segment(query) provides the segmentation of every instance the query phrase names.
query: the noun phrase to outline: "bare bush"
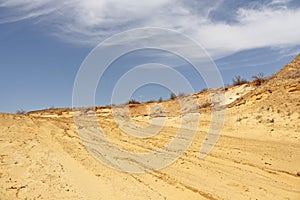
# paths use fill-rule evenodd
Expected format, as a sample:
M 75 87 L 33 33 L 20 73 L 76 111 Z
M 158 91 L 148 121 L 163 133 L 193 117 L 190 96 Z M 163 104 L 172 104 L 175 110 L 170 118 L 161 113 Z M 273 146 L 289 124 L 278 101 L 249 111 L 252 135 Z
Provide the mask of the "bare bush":
M 172 92 L 170 95 L 170 98 L 171 100 L 177 98 L 176 94 Z
M 240 75 L 236 76 L 232 79 L 233 83 L 233 86 L 241 85 L 245 83 L 248 83 L 248 81 L 240 76 L 238 76 Z
M 17 109 L 16 114 L 26 114 L 27 112 L 25 110 L 21 109 L 19 110 L 18 111 Z
M 257 82 L 257 83 L 261 84 L 267 80 L 268 79 L 263 73 L 259 73 L 257 74 L 252 76 L 253 81 Z
M 199 92 L 204 92 L 208 90 L 208 88 L 204 88 Z
M 182 97 L 186 96 L 186 94 L 182 92 L 179 92 L 178 95 L 178 97 Z
M 128 104 L 140 104 L 140 102 L 134 99 L 132 99 L 128 101 Z
M 152 103 L 157 102 L 155 100 L 151 99 L 145 102 L 148 103 Z

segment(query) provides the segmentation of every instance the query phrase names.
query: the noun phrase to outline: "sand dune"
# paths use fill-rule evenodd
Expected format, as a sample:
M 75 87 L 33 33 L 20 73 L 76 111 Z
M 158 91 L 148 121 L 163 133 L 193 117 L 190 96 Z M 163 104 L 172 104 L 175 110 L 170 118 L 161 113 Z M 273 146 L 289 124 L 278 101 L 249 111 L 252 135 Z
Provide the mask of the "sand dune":
M 294 61 L 285 67 L 276 76 L 259 86 L 248 84 L 227 88 L 224 101 L 219 104 L 227 106 L 225 121 L 221 136 L 213 149 L 207 157 L 200 159 L 199 152 L 211 121 L 210 90 L 185 97 L 185 103 L 192 102 L 190 98 L 198 100 L 200 106 L 196 107 L 191 106 L 182 108 L 184 112 L 189 113 L 200 114 L 199 126 L 189 148 L 172 164 L 162 169 L 139 174 L 122 172 L 101 162 L 89 152 L 90 148 L 98 145 L 109 146 L 105 141 L 98 141 L 87 137 L 85 144 L 78 133 L 79 129 L 93 134 L 92 117 L 93 111 L 83 127 L 75 127 L 73 115 L 79 115 L 83 112 L 88 113 L 88 108 L 84 111 L 74 111 L 70 109 L 54 109 L 31 112 L 25 115 L 0 114 L 0 199 L 186 199 L 300 199 L 300 103 L 299 99 L 300 93 L 300 55 Z M 113 111 L 109 108 L 94 108 L 97 118 L 96 122 L 104 131 L 108 139 L 121 149 L 134 153 L 148 153 L 164 147 L 174 138 L 180 128 L 189 133 L 190 123 L 198 123 L 192 116 L 184 123 L 179 122 L 183 116 L 178 100 L 136 105 L 129 106 L 130 120 L 135 124 L 129 124 L 124 110 L 117 108 Z M 139 135 L 139 126 L 146 126 L 153 122 L 152 127 L 145 128 L 143 134 L 150 135 L 155 128 L 161 129 L 158 133 L 148 138 L 133 137 L 134 133 Z M 124 129 L 133 135 L 123 133 Z M 137 166 L 143 167 L 142 163 L 136 163 Z M 163 120 L 165 125 L 160 127 Z

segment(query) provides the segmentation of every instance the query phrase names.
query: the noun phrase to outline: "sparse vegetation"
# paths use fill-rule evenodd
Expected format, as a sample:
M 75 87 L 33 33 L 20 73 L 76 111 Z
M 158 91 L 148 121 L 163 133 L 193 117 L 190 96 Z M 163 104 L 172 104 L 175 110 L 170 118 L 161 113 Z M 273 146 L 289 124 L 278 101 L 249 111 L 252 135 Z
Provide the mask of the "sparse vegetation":
M 207 88 L 203 88 L 200 92 L 204 92 L 208 90 Z
M 158 102 L 162 102 L 163 100 L 161 96 L 158 100 Z
M 263 74 L 265 73 L 261 73 L 261 72 L 257 74 L 252 76 L 253 79 L 256 80 L 264 81 L 268 78 Z
M 150 103 L 157 102 L 155 100 L 151 99 L 146 102 L 146 103 Z
M 176 94 L 172 92 L 171 91 L 170 98 L 171 100 L 177 98 Z
M 236 76 L 232 79 L 233 83 L 233 86 L 241 85 L 245 83 L 248 83 L 248 81 L 240 76 L 238 76 L 240 75 Z
M 17 109 L 16 114 L 26 114 L 27 112 L 25 110 L 21 109 L 19 110 L 18 111 Z
M 186 94 L 182 92 L 179 92 L 178 95 L 178 97 L 182 97 L 187 95 Z
M 132 99 L 128 101 L 128 104 L 140 104 L 140 102 L 134 99 Z
M 263 73 L 259 73 L 257 74 L 252 76 L 253 81 L 256 81 L 259 85 L 266 81 L 268 79 Z

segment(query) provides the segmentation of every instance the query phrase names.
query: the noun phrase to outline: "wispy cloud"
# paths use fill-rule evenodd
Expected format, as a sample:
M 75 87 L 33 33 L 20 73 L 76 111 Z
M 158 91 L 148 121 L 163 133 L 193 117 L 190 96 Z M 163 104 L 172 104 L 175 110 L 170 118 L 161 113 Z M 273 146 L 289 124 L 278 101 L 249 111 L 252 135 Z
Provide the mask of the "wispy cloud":
M 116 33 L 133 28 L 146 27 L 158 27 L 174 29 L 188 35 L 204 46 L 213 57 L 221 57 L 239 51 L 250 49 L 266 47 L 292 47 L 300 44 L 300 29 L 298 26 L 300 23 L 300 7 L 290 7 L 292 0 L 274 0 L 267 3 L 261 3 L 261 1 L 244 1 L 235 6 L 231 1 L 214 0 L 212 1 L 206 1 L 156 0 L 146 1 L 130 0 L 126 1 L 120 0 L 87 0 L 83 1 L 77 0 L 56 0 L 52 1 L 48 0 L 0 0 L 0 8 L 3 12 L 0 15 L 0 23 L 10 23 L 25 20 L 35 20 L 36 24 L 48 25 L 52 28 L 50 33 L 65 41 L 86 45 L 95 45 L 105 39 Z M 225 15 L 219 14 L 224 6 L 226 7 L 231 14 Z M 213 17 L 212 13 L 217 13 Z
M 300 28 L 298 28 L 296 24 L 300 24 L 300 9 L 293 10 L 291 9 L 277 9 L 265 8 L 261 10 L 245 9 L 239 9 L 237 12 L 237 17 L 238 23 L 233 24 L 215 23 L 211 23 L 205 24 L 199 28 L 197 36 L 199 41 L 206 47 L 212 50 L 217 54 L 221 55 L 232 52 L 264 47 L 281 47 L 294 46 L 300 44 Z

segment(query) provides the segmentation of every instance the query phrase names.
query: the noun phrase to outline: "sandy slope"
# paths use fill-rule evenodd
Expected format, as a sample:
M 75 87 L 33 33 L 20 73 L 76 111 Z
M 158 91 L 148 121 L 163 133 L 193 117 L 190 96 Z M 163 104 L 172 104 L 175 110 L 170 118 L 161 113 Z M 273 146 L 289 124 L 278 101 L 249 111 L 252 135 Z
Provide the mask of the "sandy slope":
M 226 104 L 230 104 L 226 112 L 226 119 L 222 134 L 217 144 L 211 153 L 205 159 L 199 159 L 199 152 L 211 118 L 210 108 L 205 106 L 192 110 L 201 114 L 200 125 L 195 138 L 188 150 L 174 163 L 164 169 L 144 174 L 135 174 L 120 172 L 101 163 L 90 154 L 83 145 L 73 121 L 71 110 L 64 109 L 33 112 L 28 115 L 18 115 L 0 114 L 0 199 L 123 199 L 300 199 L 300 143 L 299 86 L 299 58 L 285 68 L 275 77 L 268 82 L 257 88 L 247 85 L 230 88 L 226 90 Z M 132 105 L 129 110 L 133 121 L 139 125 L 148 124 L 150 120 L 157 119 L 157 123 L 166 116 L 166 124 L 157 135 L 150 138 L 136 138 L 120 131 L 121 126 L 127 126 L 127 131 L 135 132 L 137 128 L 121 121 L 117 124 L 108 108 L 100 108 L 96 111 L 101 126 L 106 132 L 109 139 L 121 148 L 131 152 L 149 152 L 165 146 L 176 134 L 180 125 L 179 103 L 175 101 L 168 101 L 161 104 L 166 109 L 162 112 L 157 108 L 150 110 L 156 103 L 144 105 Z M 209 99 L 209 91 L 193 95 L 197 98 L 201 105 L 208 105 Z M 188 130 L 189 126 L 183 123 L 184 128 Z M 121 110 L 117 115 L 122 116 Z M 151 132 L 151 128 L 144 130 Z

